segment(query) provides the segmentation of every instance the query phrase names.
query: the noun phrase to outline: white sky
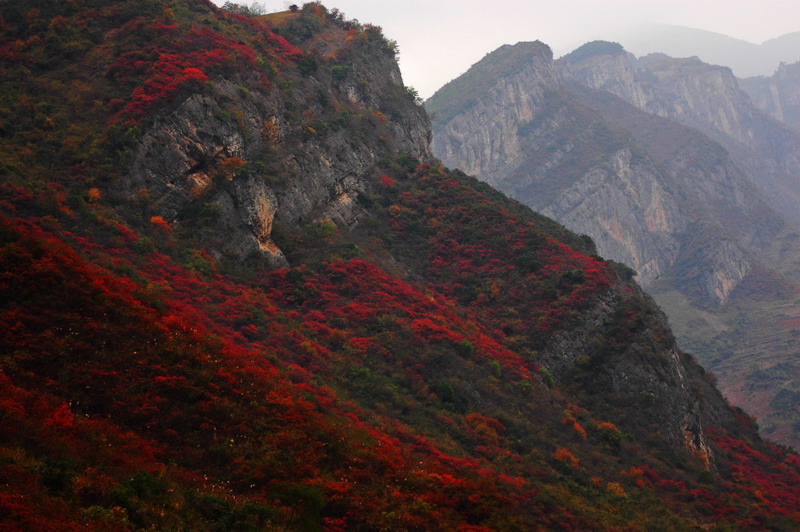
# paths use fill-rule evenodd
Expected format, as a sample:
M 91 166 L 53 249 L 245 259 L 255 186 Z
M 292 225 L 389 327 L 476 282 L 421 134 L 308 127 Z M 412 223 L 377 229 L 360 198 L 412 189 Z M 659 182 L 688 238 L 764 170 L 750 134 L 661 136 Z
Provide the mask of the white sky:
M 600 39 L 613 40 L 616 31 L 640 24 L 652 22 L 685 26 L 720 33 L 757 44 L 780 35 L 800 30 L 800 0 L 480 0 L 323 0 L 328 9 L 337 8 L 348 18 L 381 26 L 386 37 L 397 41 L 400 49 L 400 65 L 405 83 L 416 88 L 425 99 L 447 82 L 457 77 L 486 54 L 502 45 L 525 41 L 539 40 L 549 45 L 558 57 L 591 40 Z M 302 5 L 303 1 L 257 0 L 268 12 L 284 10 L 291 3 Z M 250 4 L 253 0 L 239 0 L 243 4 Z M 221 5 L 225 0 L 213 0 Z

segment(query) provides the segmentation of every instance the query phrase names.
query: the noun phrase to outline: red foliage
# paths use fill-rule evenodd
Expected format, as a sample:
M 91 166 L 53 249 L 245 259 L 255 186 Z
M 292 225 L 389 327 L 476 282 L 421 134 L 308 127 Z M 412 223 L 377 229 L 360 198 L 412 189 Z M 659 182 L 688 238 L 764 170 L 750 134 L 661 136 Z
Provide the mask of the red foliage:
M 130 101 L 116 114 L 117 119 L 123 119 L 132 124 L 151 113 L 154 107 L 166 101 L 186 87 L 209 81 L 209 74 L 230 71 L 257 72 L 257 53 L 253 45 L 282 61 L 292 60 L 303 53 L 283 38 L 274 34 L 265 26 L 246 17 L 237 18 L 232 13 L 221 15 L 257 29 L 255 41 L 248 45 L 237 42 L 208 27 L 194 27 L 188 30 L 181 30 L 178 26 L 160 21 L 148 22 L 140 18 L 135 18 L 126 23 L 120 31 L 120 37 L 135 35 L 136 38 L 149 37 L 149 42 L 143 47 L 122 53 L 109 68 L 109 73 L 121 84 L 142 79 L 133 90 Z
M 574 469 L 580 467 L 580 460 L 572 453 L 568 450 L 559 446 L 554 452 L 553 456 L 557 461 L 561 462 Z
M 721 448 L 730 460 L 730 467 L 732 471 L 732 482 L 728 484 L 731 494 L 730 504 L 734 506 L 743 502 L 740 497 L 743 491 L 750 499 L 750 503 L 756 505 L 771 515 L 781 515 L 795 520 L 800 519 L 800 469 L 796 455 L 787 453 L 773 446 L 770 456 L 755 450 L 741 440 L 722 435 L 716 434 L 714 438 L 715 443 Z
M 492 201 L 465 182 L 449 177 L 443 169 L 421 163 L 403 186 L 385 191 L 394 203 L 389 207 L 393 231 L 402 238 L 412 231 L 424 234 L 423 246 L 428 252 L 429 276 L 438 281 L 434 286 L 438 291 L 484 310 L 499 328 L 514 334 L 527 334 L 531 336 L 566 325 L 565 319 L 584 306 L 592 295 L 609 287 L 613 276 L 604 263 L 579 252 L 543 233 L 536 225 Z M 517 320 L 510 324 L 501 317 L 510 308 L 517 310 Z
M 440 519 L 452 519 L 454 509 L 481 491 L 477 507 L 492 506 L 524 487 L 522 479 L 498 475 L 487 464 L 449 456 L 428 442 L 405 443 L 366 424 L 351 404 L 343 409 L 332 390 L 312 386 L 306 382 L 332 353 L 310 337 L 337 344 L 348 340 L 369 350 L 375 348 L 365 337 L 361 341 L 334 327 L 334 322 L 371 320 L 382 304 L 395 309 L 413 331 L 415 323 L 427 341 L 432 330 L 444 342 L 465 337 L 443 326 L 451 311 L 439 301 L 391 277 L 373 265 L 360 261 L 328 264 L 323 274 L 306 273 L 305 288 L 330 294 L 306 310 L 303 328 L 293 329 L 301 317 L 290 318 L 274 308 L 291 285 L 286 272 L 275 272 L 269 282 L 270 293 L 235 284 L 219 276 L 201 279 L 156 253 L 149 255 L 140 271 L 151 284 L 170 286 L 169 297 L 160 296 L 163 310 L 156 311 L 144 301 L 142 287 L 98 266 L 112 249 L 79 238 L 75 241 L 96 258 L 93 265 L 53 237 L 30 225 L 5 223 L 17 239 L 1 249 L 0 264 L 14 275 L 4 277 L 0 295 L 13 289 L 18 296 L 0 307 L 0 325 L 7 331 L 0 344 L 5 350 L 27 346 L 28 362 L 21 361 L 14 378 L 36 388 L 41 382 L 79 399 L 80 416 L 59 399 L 35 416 L 14 395 L 21 393 L 4 377 L 4 420 L 17 424 L 9 428 L 21 438 L 53 442 L 54 448 L 80 459 L 81 489 L 96 492 L 108 472 L 133 470 L 158 471 L 160 457 L 227 481 L 233 491 L 298 478 L 324 489 L 330 508 L 360 508 L 357 515 L 331 514 L 326 522 L 334 529 L 355 522 L 381 523 L 381 508 L 405 508 L 407 522 L 427 528 Z M 227 464 L 208 460 L 205 449 L 213 448 L 217 433 L 241 442 Z M 476 433 L 494 441 L 504 427 L 496 420 L 476 414 L 468 418 Z M 98 453 L 87 446 L 89 434 L 101 434 L 117 444 Z M 240 327 L 242 322 L 258 323 L 252 312 L 256 307 L 270 317 L 269 329 Z M 133 436 L 133 432 L 146 433 L 162 442 L 157 450 Z M 303 362 L 302 366 L 285 362 L 280 371 L 262 355 Z M 92 474 L 105 455 L 119 463 Z M 54 327 L 75 332 L 63 337 L 41 334 Z M 113 249 L 116 260 L 134 259 L 129 250 Z M 436 510 L 427 515 L 414 509 L 420 500 Z M 373 314 L 352 312 L 353 304 L 368 305 Z M 61 353 L 57 363 L 41 364 L 51 352 Z M 249 442 L 259 442 L 260 453 L 248 455 Z M 386 481 L 398 487 L 391 495 L 381 492 Z M 58 307 L 50 305 L 48 294 L 61 294 Z M 203 482 L 190 480 L 188 486 L 205 490 Z M 373 301 L 358 301 L 369 294 L 382 294 Z M 491 478 L 492 490 L 486 493 L 483 478 Z M 185 486 L 188 476 L 169 477 Z M 74 317 L 65 311 L 74 307 L 82 310 Z M 282 458 L 263 461 L 276 452 Z M 41 507 L 32 513 L 46 515 Z
M 150 222 L 157 227 L 166 234 L 171 234 L 172 230 L 171 226 L 160 216 L 154 216 L 150 218 Z
M 333 390 L 314 383 L 345 361 L 350 364 L 373 357 L 390 360 L 422 390 L 426 384 L 419 358 L 432 348 L 458 354 L 466 341 L 477 358 L 495 360 L 515 378 L 529 378 L 536 366 L 499 342 L 505 334 L 481 325 L 474 312 L 429 289 L 405 283 L 365 260 L 354 260 L 273 272 L 249 286 L 216 274 L 202 277 L 181 267 L 159 252 L 137 257 L 130 248 L 139 238 L 123 225 L 103 221 L 115 236 L 104 246 L 86 237 L 64 234 L 82 253 L 28 222 L 4 222 L 5 243 L 0 250 L 0 325 L 4 331 L 0 348 L 17 354 L 14 368 L 0 376 L 0 424 L 18 448 L 35 448 L 43 455 L 68 457 L 75 462 L 75 491 L 100 498 L 133 471 L 164 472 L 166 462 L 175 464 L 166 477 L 179 489 L 208 490 L 210 485 L 246 500 L 278 483 L 300 480 L 323 491 L 329 514 L 320 517 L 331 528 L 394 526 L 399 522 L 427 529 L 445 521 L 455 530 L 466 521 L 480 523 L 503 507 L 537 522 L 587 528 L 587 524 L 564 511 L 544 517 L 524 459 L 508 450 L 506 427 L 498 419 L 473 411 L 457 423 L 441 423 L 477 442 L 473 454 L 457 456 L 443 450 L 440 444 L 339 399 Z M 740 441 L 719 436 L 716 444 L 730 456 L 734 474 L 722 493 L 668 479 L 644 467 L 628 469 L 620 476 L 627 484 L 596 482 L 621 496 L 634 497 L 637 490 L 654 490 L 677 510 L 688 501 L 710 518 L 745 525 L 767 515 L 798 518 L 798 462 L 795 455 L 757 452 Z M 14 462 L 0 471 L 18 482 L 1 490 L 3 509 L 20 528 L 47 528 L 35 520 L 70 514 L 63 500 L 48 495 L 32 506 L 19 494 L 44 493 L 37 477 L 19 472 Z M 578 451 L 558 447 L 552 457 L 576 475 L 583 474 Z M 102 264 L 137 271 L 138 283 L 117 275 Z M 586 445 L 572 405 L 565 419 Z M 598 432 L 619 432 L 611 423 L 597 423 Z M 413 357 L 402 353 L 403 346 L 415 346 Z M 395 514 L 391 523 L 383 517 L 390 507 Z M 288 503 L 269 499 L 289 513 Z M 231 442 L 222 453 L 218 438 Z M 21 204 L 32 199 L 18 192 Z

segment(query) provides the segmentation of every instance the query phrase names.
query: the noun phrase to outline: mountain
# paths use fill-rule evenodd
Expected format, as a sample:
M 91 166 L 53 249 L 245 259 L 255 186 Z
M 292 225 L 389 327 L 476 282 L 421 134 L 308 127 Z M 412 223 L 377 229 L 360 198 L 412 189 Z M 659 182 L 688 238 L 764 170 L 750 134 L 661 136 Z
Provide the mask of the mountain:
M 766 41 L 760 45 L 713 32 L 688 27 L 660 24 L 647 24 L 628 29 L 613 36 L 613 40 L 619 42 L 626 49 L 638 56 L 659 53 L 678 58 L 697 57 L 707 63 L 729 67 L 739 77 L 746 77 L 770 75 L 776 70 L 781 62 L 796 62 L 799 58 L 800 32 L 789 33 Z
M 678 348 L 663 314 L 630 278 L 631 270 L 598 257 L 593 243 L 460 171 L 447 169 L 431 157 L 429 120 L 399 76 L 395 45 L 375 26 L 358 24 L 319 4 L 251 19 L 200 0 L 56 1 L 4 4 L 0 44 L 0 325 L 0 478 L 2 527 L 16 530 L 378 530 L 687 529 L 717 526 L 741 529 L 794 529 L 800 521 L 800 460 L 794 452 L 762 439 L 748 415 L 724 402 L 709 373 Z
M 554 62 L 547 46 L 537 42 L 501 47 L 432 97 L 426 105 L 434 117 L 434 151 L 446 165 L 458 167 L 478 176 L 524 202 L 584 233 L 601 225 L 605 230 L 593 232 L 602 252 L 633 266 L 646 286 L 663 277 L 687 248 L 689 235 L 697 235 L 695 224 L 714 226 L 716 234 L 704 244 L 718 250 L 711 255 L 736 254 L 734 261 L 724 259 L 702 277 L 700 304 L 723 303 L 754 262 L 745 250 L 775 236 L 785 225 L 781 218 L 758 195 L 757 191 L 721 146 L 694 130 L 636 109 L 623 101 L 578 85 Z M 607 70 L 592 69 L 596 84 L 605 87 L 610 83 L 633 99 L 648 100 L 640 85 L 609 78 L 609 72 L 634 71 L 618 44 L 611 58 L 622 60 Z M 473 76 L 483 79 L 488 64 L 501 63 L 514 60 L 519 68 L 493 78 L 488 90 L 473 83 Z M 577 68 L 573 79 L 590 76 Z M 587 51 L 581 48 L 571 57 L 576 60 Z M 688 262 L 704 262 L 699 257 L 687 257 Z M 460 106 L 460 99 L 470 102 Z
M 790 204 L 790 196 L 770 206 L 762 184 L 770 172 L 750 173 L 760 144 L 769 140 L 754 135 L 749 144 L 734 144 L 754 131 L 767 132 L 770 124 L 783 136 L 788 130 L 748 103 L 729 71 L 692 60 L 677 60 L 655 55 L 638 61 L 616 43 L 594 42 L 554 63 L 548 47 L 538 42 L 498 48 L 460 78 L 445 86 L 425 104 L 433 116 L 433 151 L 447 165 L 464 169 L 597 242 L 599 253 L 632 266 L 645 287 L 667 311 L 683 345 L 692 349 L 719 377 L 725 393 L 757 414 L 765 431 L 787 444 L 798 444 L 796 408 L 778 398 L 797 388 L 791 325 L 800 303 L 792 280 L 796 274 L 796 230 L 776 207 Z M 495 71 L 491 64 L 516 64 L 495 78 L 486 79 L 483 73 Z M 721 140 L 738 147 L 735 153 L 726 149 Z M 771 378 L 753 377 L 766 370 Z
M 625 99 L 647 112 L 668 118 L 703 132 L 727 149 L 736 163 L 750 175 L 750 180 L 761 189 L 762 194 L 783 217 L 797 225 L 800 221 L 796 207 L 800 199 L 795 177 L 800 169 L 800 134 L 761 111 L 739 87 L 736 79 L 729 69 L 706 64 L 696 59 L 676 59 L 660 54 L 653 54 L 634 61 L 624 53 L 583 53 L 588 57 L 578 60 L 566 55 L 565 60 L 571 65 L 577 79 L 593 88 L 609 91 Z M 628 97 L 629 85 L 636 85 L 638 92 L 635 99 Z M 621 59 L 632 63 L 626 70 L 619 69 L 617 63 Z M 605 72 L 605 78 L 598 80 L 594 71 Z
M 740 86 L 750 97 L 753 103 L 776 119 L 781 121 L 795 130 L 800 132 L 800 61 L 789 64 L 783 62 L 772 76 L 756 76 L 738 80 Z

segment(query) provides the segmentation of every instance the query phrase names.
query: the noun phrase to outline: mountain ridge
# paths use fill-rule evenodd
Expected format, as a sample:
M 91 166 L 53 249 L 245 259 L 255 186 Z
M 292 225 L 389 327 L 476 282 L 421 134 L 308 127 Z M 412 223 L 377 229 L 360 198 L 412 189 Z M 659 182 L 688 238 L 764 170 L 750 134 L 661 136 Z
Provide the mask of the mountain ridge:
M 769 123 L 738 88 L 729 69 L 705 65 L 698 60 L 651 56 L 638 60 L 613 43 L 593 42 L 556 61 L 563 69 L 557 77 L 496 80 L 495 89 L 477 96 L 477 104 L 446 122 L 435 113 L 433 151 L 448 165 L 463 168 L 579 232 L 593 236 L 601 253 L 627 263 L 639 272 L 639 279 L 667 309 L 678 326 L 681 342 L 696 352 L 708 352 L 703 361 L 720 374 L 723 387 L 742 404 L 769 403 L 761 389 L 742 384 L 741 364 L 759 364 L 749 353 L 762 349 L 761 329 L 784 319 L 784 310 L 773 313 L 756 300 L 743 301 L 737 285 L 759 283 L 753 276 L 762 275 L 776 286 L 790 287 L 792 274 L 769 258 L 774 239 L 789 247 L 793 228 L 782 219 L 788 210 L 762 196 L 771 163 L 763 163 L 755 180 L 749 155 L 758 151 L 756 144 L 770 142 L 764 136 L 765 128 L 757 130 L 734 120 L 738 116 L 755 116 L 761 125 Z M 792 411 L 760 406 L 758 413 L 764 417 L 766 430 L 779 431 L 784 442 L 794 441 Z M 731 101 L 722 91 L 726 112 L 715 112 L 713 91 L 696 96 L 692 87 L 706 87 L 705 82 L 730 87 Z M 679 88 L 682 69 L 688 69 L 685 95 L 671 96 L 658 84 L 660 75 Z M 766 395 L 793 389 L 793 383 L 778 379 Z M 723 117 L 729 128 L 722 132 L 710 117 Z M 760 323 L 750 328 L 737 325 L 747 319 L 742 314 Z M 747 139 L 748 145 L 735 148 L 737 136 Z M 794 293 L 791 289 L 782 296 L 788 306 Z M 768 366 L 773 354 L 764 353 L 763 364 Z M 791 341 L 787 335 L 778 334 L 781 343 Z M 514 95 L 504 87 L 517 87 Z
M 279 24 L 232 14 L 200 0 L 37 2 L 31 11 L 10 10 L 2 25 L 0 184 L 0 386 L 4 391 L 0 406 L 0 511 L 8 527 L 51 530 L 462 530 L 658 528 L 677 529 L 716 525 L 789 529 L 800 520 L 798 455 L 760 438 L 751 419 L 728 404 L 693 357 L 679 350 L 662 314 L 631 279 L 630 269 L 598 257 L 593 243 L 460 171 L 449 170 L 428 155 L 429 126 L 424 112 L 398 78 L 394 47 L 375 26 L 357 24 L 315 2 L 283 14 Z M 74 42 L 63 35 L 88 35 L 93 40 Z
M 730 68 L 741 78 L 762 75 L 771 76 L 782 62 L 793 62 L 800 58 L 797 53 L 797 45 L 800 40 L 800 32 L 791 32 L 757 44 L 716 32 L 681 26 L 654 23 L 615 33 L 611 40 L 618 41 L 627 49 L 638 56 L 660 53 L 674 57 L 685 58 L 696 56 L 705 62 Z

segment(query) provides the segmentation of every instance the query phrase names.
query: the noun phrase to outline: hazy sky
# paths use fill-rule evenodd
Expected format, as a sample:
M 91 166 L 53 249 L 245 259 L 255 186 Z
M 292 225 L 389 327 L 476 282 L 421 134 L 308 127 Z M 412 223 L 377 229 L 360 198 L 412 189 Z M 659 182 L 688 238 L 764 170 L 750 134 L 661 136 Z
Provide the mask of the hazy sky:
M 800 0 L 462 0 L 325 0 L 322 4 L 330 9 L 337 8 L 348 18 L 381 26 L 385 35 L 399 43 L 400 63 L 405 83 L 414 87 L 425 99 L 445 83 L 458 76 L 489 52 L 504 44 L 513 44 L 520 41 L 541 40 L 552 47 L 557 58 L 588 41 L 600 38 L 613 39 L 614 32 L 634 25 L 651 22 L 686 26 L 720 33 L 757 44 L 774 37 L 800 30 Z M 302 5 L 303 1 L 260 0 L 268 12 L 284 10 L 291 3 Z M 251 0 L 243 0 L 238 3 L 251 4 Z M 225 0 L 213 0 L 220 4 Z

